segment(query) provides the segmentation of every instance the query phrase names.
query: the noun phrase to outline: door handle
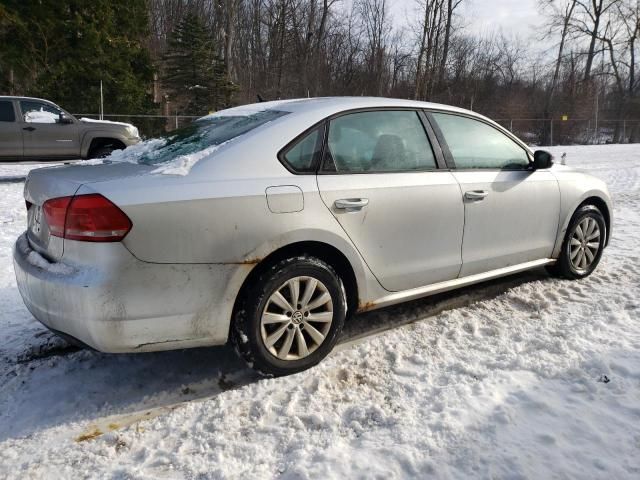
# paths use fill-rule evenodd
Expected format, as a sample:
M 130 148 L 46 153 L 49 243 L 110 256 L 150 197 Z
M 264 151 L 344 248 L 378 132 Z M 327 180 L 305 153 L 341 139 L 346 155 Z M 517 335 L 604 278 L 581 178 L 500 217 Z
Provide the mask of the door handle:
M 357 211 L 368 205 L 369 200 L 365 198 L 357 198 L 355 199 L 340 199 L 335 201 L 334 204 L 335 208 L 341 210 L 353 211 Z
M 464 195 L 467 200 L 479 201 L 482 200 L 487 197 L 489 193 L 487 191 L 481 190 L 476 190 L 472 191 L 467 191 Z
M 30 132 L 36 130 L 36 128 L 31 126 L 27 127 L 24 127 L 23 130 L 30 131 Z

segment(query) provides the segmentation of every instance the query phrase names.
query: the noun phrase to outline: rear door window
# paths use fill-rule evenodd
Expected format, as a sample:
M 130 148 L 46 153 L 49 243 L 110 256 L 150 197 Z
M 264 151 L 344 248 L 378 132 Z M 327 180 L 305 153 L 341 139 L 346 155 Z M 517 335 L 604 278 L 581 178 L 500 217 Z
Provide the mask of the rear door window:
M 324 170 L 340 173 L 371 173 L 420 171 L 436 168 L 435 157 L 423 125 L 416 111 L 392 111 L 383 110 L 343 115 L 331 121 L 328 138 L 328 151 L 324 161 Z
M 15 114 L 13 104 L 13 102 L 9 101 L 0 101 L 0 122 L 15 122 Z

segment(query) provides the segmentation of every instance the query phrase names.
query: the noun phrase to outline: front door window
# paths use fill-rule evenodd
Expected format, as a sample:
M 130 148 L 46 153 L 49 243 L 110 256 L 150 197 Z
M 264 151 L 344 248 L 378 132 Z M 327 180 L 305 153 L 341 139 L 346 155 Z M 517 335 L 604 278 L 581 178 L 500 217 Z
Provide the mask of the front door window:
M 60 116 L 63 112 L 51 105 L 42 102 L 32 101 L 21 101 L 20 105 L 23 116 L 23 121 L 26 123 L 49 124 L 56 123 L 60 120 Z
M 435 113 L 433 114 L 449 148 L 457 169 L 526 169 L 529 165 L 529 158 L 527 153 L 523 148 L 497 129 L 485 123 L 466 117 L 451 114 Z

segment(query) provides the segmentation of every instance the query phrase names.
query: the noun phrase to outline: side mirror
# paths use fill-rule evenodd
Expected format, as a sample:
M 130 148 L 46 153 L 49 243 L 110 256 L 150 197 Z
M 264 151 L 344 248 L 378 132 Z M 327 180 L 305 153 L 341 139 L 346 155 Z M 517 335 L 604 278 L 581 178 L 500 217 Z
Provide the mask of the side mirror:
M 550 168 L 553 164 L 553 156 L 549 152 L 541 150 L 537 150 L 534 154 L 534 158 L 533 165 L 534 170 L 542 169 L 546 169 Z
M 61 112 L 59 115 L 58 123 L 61 124 L 72 124 L 73 122 L 73 120 L 69 117 L 65 115 L 65 114 Z

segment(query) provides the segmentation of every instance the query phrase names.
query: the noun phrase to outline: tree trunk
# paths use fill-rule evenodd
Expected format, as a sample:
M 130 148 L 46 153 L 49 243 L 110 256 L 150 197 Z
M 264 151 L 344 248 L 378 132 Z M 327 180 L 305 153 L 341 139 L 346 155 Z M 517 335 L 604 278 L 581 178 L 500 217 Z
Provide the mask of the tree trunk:
M 563 19 L 563 26 L 561 32 L 561 39 L 558 51 L 555 68 L 550 87 L 547 93 L 543 115 L 545 119 L 551 119 L 551 110 L 553 99 L 559 76 L 564 50 L 566 39 L 574 10 L 576 5 L 576 0 L 573 0 L 572 2 L 565 12 L 565 15 Z M 543 144 L 547 145 L 550 141 L 550 124 L 548 127 L 545 121 L 545 125 L 543 139 Z
M 586 84 L 590 79 L 594 56 L 595 56 L 595 49 L 597 38 L 598 38 L 599 28 L 602 12 L 603 0 L 592 0 L 592 5 L 594 9 L 593 16 L 594 20 L 594 24 L 593 29 L 591 32 L 591 39 L 589 48 L 587 56 L 587 60 L 585 69 L 584 80 Z
M 422 73 L 426 44 L 426 39 L 428 31 L 430 12 L 430 6 L 427 0 L 425 3 L 425 8 L 423 28 L 421 38 L 421 42 L 417 60 L 417 64 L 415 88 L 414 99 L 421 100 L 422 90 L 423 73 Z
M 454 10 L 459 4 L 461 0 L 454 4 L 453 0 L 448 0 L 447 9 L 447 16 L 445 29 L 445 33 L 443 45 L 443 51 L 440 64 L 438 82 L 438 89 L 441 89 L 443 86 L 446 68 L 448 57 L 451 33 L 453 13 Z
M 224 64 L 228 81 L 233 82 L 236 77 L 232 60 L 233 58 L 233 46 L 235 34 L 235 18 L 237 9 L 236 0 L 225 0 L 225 6 L 224 41 Z
M 329 17 L 329 10 L 333 2 L 329 3 L 328 0 L 324 0 L 322 14 L 320 23 L 316 37 L 315 46 L 313 52 L 313 62 L 315 73 L 314 78 L 313 95 L 318 96 L 319 84 L 320 84 L 319 65 L 320 50 L 324 40 L 328 15 Z

